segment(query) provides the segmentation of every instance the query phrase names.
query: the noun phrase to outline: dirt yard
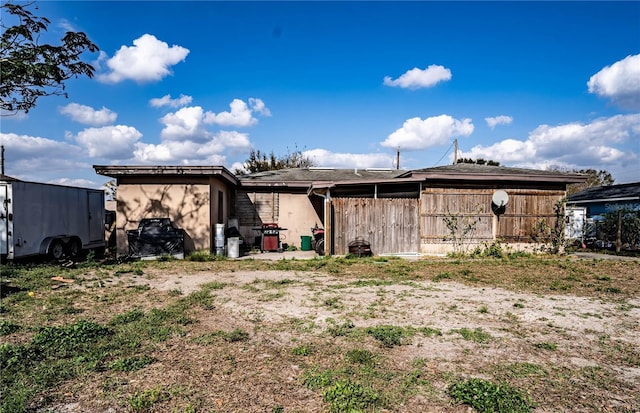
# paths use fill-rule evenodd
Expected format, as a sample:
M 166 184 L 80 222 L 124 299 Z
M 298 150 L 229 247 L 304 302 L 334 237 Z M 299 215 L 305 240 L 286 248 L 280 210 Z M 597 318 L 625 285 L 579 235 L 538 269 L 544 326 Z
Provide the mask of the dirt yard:
M 154 363 L 132 372 L 103 371 L 64 384 L 50 393 L 42 411 L 71 412 L 167 411 L 172 412 L 311 412 L 342 411 L 329 403 L 324 378 L 344 377 L 373 388 L 380 402 L 362 411 L 401 412 L 469 412 L 474 410 L 453 400 L 446 391 L 451 382 L 472 377 L 508 383 L 530 397 L 536 412 L 640 412 L 640 299 L 636 293 L 640 266 L 637 262 L 618 268 L 603 262 L 561 263 L 541 267 L 530 263 L 517 265 L 438 263 L 424 267 L 374 261 L 356 269 L 295 270 L 278 264 L 268 268 L 200 263 L 187 269 L 175 263 L 144 266 L 142 270 L 93 273 L 71 286 L 69 291 L 89 291 L 74 306 L 91 309 L 92 318 L 103 323 L 136 307 L 146 312 L 198 295 L 205 290 L 206 305 L 189 300 L 188 319 L 180 333 L 140 350 L 152 354 Z M 393 345 L 386 345 L 369 332 L 371 328 L 397 326 L 412 332 Z M 564 272 L 543 293 L 526 280 L 527 276 L 539 277 L 546 272 Z M 131 401 L 146 394 L 153 401 L 139 408 Z M 220 332 L 242 332 L 238 339 L 220 340 Z M 485 278 L 498 272 L 490 267 L 502 268 L 501 283 Z M 115 291 L 137 291 L 127 299 L 115 298 Z M 376 275 L 383 266 L 394 266 L 390 276 Z M 354 361 L 353 354 L 366 354 L 373 362 Z
M 344 353 L 350 349 L 363 348 L 376 355 L 393 382 L 398 372 L 410 371 L 418 364 L 428 383 L 376 410 L 413 412 L 430 411 L 465 412 L 469 407 L 455 404 L 446 397 L 446 386 L 454 376 L 506 380 L 525 389 L 535 402 L 538 411 L 640 411 L 640 364 L 638 348 L 640 344 L 640 300 L 636 297 L 621 301 L 567 294 L 547 294 L 516 292 L 496 287 L 467 285 L 442 277 L 423 280 L 388 281 L 366 277 L 347 277 L 311 271 L 251 270 L 180 272 L 146 269 L 144 275 L 123 274 L 118 276 L 119 284 L 144 286 L 171 295 L 188 296 L 210 283 L 216 283 L 217 289 L 212 290 L 213 306 L 197 312 L 197 323 L 189 327 L 188 338 L 202 337 L 213 331 L 241 330 L 249 333 L 250 339 L 244 342 L 205 347 L 183 338 L 170 339 L 154 353 L 159 361 L 125 379 L 122 385 L 134 387 L 159 383 L 170 388 L 187 388 L 196 393 L 200 410 L 228 412 L 303 411 L 327 411 L 321 393 L 301 384 L 304 371 L 330 369 L 344 362 Z M 326 334 L 348 322 L 356 329 L 377 326 L 398 326 L 433 329 L 442 335 L 415 335 L 398 346 L 386 347 L 367 335 Z M 113 400 L 94 400 L 92 395 L 86 395 L 77 402 L 80 409 L 114 411 Z M 301 346 L 313 349 L 307 357 L 293 356 L 292 350 Z

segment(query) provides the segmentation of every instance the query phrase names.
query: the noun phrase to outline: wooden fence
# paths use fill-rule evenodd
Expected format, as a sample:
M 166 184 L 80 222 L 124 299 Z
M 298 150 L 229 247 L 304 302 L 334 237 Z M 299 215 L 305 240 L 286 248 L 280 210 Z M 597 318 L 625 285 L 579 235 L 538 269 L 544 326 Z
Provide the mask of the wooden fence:
M 445 218 L 454 216 L 466 222 L 476 224 L 475 230 L 470 235 L 470 239 L 476 242 L 491 240 L 497 238 L 510 242 L 531 242 L 537 234 L 537 229 L 542 223 L 548 227 L 553 227 L 557 220 L 555 210 L 556 202 L 564 197 L 566 192 L 555 190 L 517 189 L 505 189 L 509 196 L 509 201 L 503 213 L 497 216 L 492 212 L 491 202 L 494 189 L 431 188 L 423 189 L 421 197 L 420 222 L 421 238 L 424 243 L 442 243 L 450 233 L 450 229 L 446 226 Z
M 420 243 L 418 222 L 419 214 L 419 199 L 403 199 L 343 198 L 333 198 L 334 218 L 333 224 L 334 234 L 334 252 L 339 255 L 347 254 L 349 243 L 359 238 L 370 243 L 373 254 L 394 253 L 418 253 Z

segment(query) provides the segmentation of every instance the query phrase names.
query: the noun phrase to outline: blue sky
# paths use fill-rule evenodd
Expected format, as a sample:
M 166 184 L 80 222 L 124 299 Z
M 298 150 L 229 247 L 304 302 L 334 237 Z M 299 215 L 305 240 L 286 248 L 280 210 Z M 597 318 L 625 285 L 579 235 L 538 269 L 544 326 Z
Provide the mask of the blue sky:
M 299 149 L 321 166 L 369 168 L 393 168 L 399 148 L 401 169 L 424 168 L 452 163 L 454 138 L 458 140 L 461 157 L 492 159 L 506 166 L 533 168 L 604 169 L 612 173 L 617 183 L 640 181 L 640 2 L 166 2 L 39 1 L 37 13 L 51 20 L 48 35 L 59 39 L 66 30 L 84 31 L 102 52 L 84 55 L 96 68 L 96 77 L 73 79 L 66 84 L 69 97 L 44 97 L 30 113 L 2 117 L 0 139 L 6 150 L 6 173 L 19 179 L 98 187 L 109 179 L 95 174 L 92 164 L 117 164 L 223 165 L 232 170 L 241 166 L 252 148 L 282 156 Z

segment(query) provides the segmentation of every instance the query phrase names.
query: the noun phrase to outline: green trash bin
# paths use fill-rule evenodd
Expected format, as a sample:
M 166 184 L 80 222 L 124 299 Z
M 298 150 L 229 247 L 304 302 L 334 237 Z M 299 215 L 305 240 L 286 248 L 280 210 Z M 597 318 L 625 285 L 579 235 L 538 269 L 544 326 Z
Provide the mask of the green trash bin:
M 306 251 L 310 251 L 312 248 L 312 237 L 310 236 L 301 236 L 301 250 Z

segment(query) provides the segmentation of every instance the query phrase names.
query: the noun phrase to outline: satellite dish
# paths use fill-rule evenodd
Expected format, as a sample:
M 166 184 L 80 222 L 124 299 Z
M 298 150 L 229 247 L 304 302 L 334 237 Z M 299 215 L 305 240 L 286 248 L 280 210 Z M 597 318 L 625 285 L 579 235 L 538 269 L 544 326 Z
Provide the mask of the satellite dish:
M 498 190 L 493 193 L 492 199 L 492 203 L 491 208 L 494 213 L 498 216 L 505 213 L 507 204 L 509 199 L 508 194 L 502 190 Z
M 492 202 L 498 207 L 504 207 L 508 203 L 509 197 L 507 193 L 503 190 L 499 190 L 495 191 L 492 197 Z

